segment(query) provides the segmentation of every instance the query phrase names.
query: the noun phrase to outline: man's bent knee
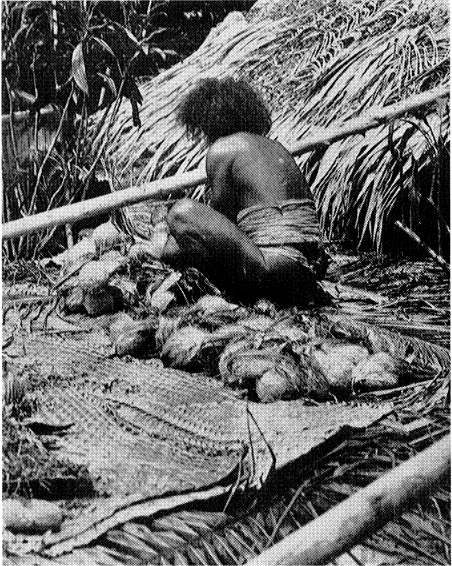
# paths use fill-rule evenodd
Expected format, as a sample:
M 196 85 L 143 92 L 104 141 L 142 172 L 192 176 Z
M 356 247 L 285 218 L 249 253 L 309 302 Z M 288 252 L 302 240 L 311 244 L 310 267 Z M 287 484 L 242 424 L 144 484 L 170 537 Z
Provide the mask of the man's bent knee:
M 167 219 L 168 226 L 170 227 L 170 230 L 175 229 L 177 232 L 177 228 L 183 225 L 189 224 L 193 218 L 196 213 L 196 201 L 189 199 L 181 199 L 173 205 L 168 214 Z
M 196 212 L 198 207 L 198 203 L 194 200 L 188 198 L 184 198 L 179 200 L 173 205 L 168 213 L 168 225 L 172 222 L 183 222 L 191 218 Z

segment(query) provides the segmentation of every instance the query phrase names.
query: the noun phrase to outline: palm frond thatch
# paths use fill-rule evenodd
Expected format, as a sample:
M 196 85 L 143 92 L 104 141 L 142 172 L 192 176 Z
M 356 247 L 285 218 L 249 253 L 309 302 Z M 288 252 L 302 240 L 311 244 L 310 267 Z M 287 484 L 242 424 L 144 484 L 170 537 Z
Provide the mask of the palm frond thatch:
M 449 68 L 447 10 L 440 2 L 382 0 L 374 3 L 331 0 L 303 3 L 301 10 L 299 0 L 285 0 L 276 3 L 273 9 L 258 1 L 247 22 L 239 14 L 231 15 L 211 33 L 199 50 L 182 63 L 141 86 L 144 99 L 142 111 L 144 129 L 134 130 L 126 107 L 120 109 L 107 141 L 102 130 L 93 142 L 106 148 L 106 158 L 120 174 L 120 185 L 137 184 L 195 168 L 203 159 L 205 148 L 186 139 L 182 130 L 175 125 L 174 111 L 180 97 L 203 75 L 223 76 L 227 74 L 245 77 L 258 87 L 272 106 L 274 120 L 271 136 L 290 146 L 334 122 L 353 119 L 371 107 L 400 101 L 410 95 L 447 82 Z M 449 210 L 438 184 L 447 169 L 449 132 L 447 111 L 441 107 L 372 131 L 364 136 L 354 136 L 330 147 L 299 157 L 298 162 L 310 180 L 326 235 L 330 238 L 353 238 L 356 242 L 381 248 L 395 220 L 402 219 L 417 233 L 421 210 L 430 209 L 431 222 L 440 224 L 439 231 L 447 232 L 447 219 L 439 219 L 437 211 Z M 203 195 L 203 188 L 194 191 L 195 198 Z M 439 241 L 432 241 L 432 247 L 438 249 Z

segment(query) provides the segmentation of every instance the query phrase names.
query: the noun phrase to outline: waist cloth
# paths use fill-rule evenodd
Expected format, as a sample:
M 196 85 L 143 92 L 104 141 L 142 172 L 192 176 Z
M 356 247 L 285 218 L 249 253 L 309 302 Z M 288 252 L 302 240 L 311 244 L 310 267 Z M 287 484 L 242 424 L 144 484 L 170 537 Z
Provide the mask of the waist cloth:
M 326 255 L 323 247 L 320 226 L 313 201 L 309 199 L 291 199 L 269 204 L 254 205 L 239 212 L 237 216 L 237 225 L 253 242 L 258 248 L 265 248 L 266 252 L 277 254 L 287 257 L 310 268 L 317 277 L 322 277 L 322 266 L 326 259 Z

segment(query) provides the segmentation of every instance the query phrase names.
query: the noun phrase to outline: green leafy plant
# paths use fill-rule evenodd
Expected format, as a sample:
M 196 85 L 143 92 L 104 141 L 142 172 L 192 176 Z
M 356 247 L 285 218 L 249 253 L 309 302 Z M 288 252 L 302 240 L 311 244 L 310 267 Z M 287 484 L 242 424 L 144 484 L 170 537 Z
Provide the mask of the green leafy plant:
M 100 158 L 85 141 L 90 115 L 102 109 L 112 109 L 113 115 L 123 97 L 131 101 L 133 124 L 140 127 L 139 109 L 142 99 L 134 74 L 138 63 L 154 62 L 153 70 L 158 71 L 158 61 L 163 62 L 166 56 L 165 51 L 154 47 L 153 38 L 160 31 L 155 29 L 139 41 L 125 26 L 108 18 L 99 8 L 99 2 L 53 2 L 8 2 L 3 5 L 5 28 L 3 47 L 3 91 L 10 117 L 3 127 L 3 137 L 7 150 L 7 172 L 5 176 L 3 221 L 8 221 L 83 199 L 88 196 L 93 185 L 93 175 L 100 166 Z M 36 257 L 45 251 L 55 253 L 63 243 L 64 232 L 59 229 L 52 229 L 43 234 L 27 236 L 3 246 L 9 257 Z M 113 120 L 104 113 L 98 124 L 107 126 Z M 72 241 L 71 229 L 66 227 L 66 238 L 69 245 Z M 26 109 L 30 113 L 17 115 L 16 111 Z

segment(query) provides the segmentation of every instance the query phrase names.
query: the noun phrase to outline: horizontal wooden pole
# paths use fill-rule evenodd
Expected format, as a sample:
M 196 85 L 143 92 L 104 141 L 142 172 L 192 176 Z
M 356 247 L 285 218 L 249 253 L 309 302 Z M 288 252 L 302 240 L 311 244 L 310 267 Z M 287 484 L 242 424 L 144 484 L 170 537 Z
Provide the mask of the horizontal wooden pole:
M 206 175 L 204 170 L 197 170 L 122 190 L 103 196 L 68 205 L 3 224 L 2 229 L 2 239 L 7 240 L 55 226 L 74 222 L 82 219 L 99 215 L 121 207 L 151 199 L 159 199 L 171 195 L 175 196 L 183 194 L 187 189 L 206 182 Z M 363 133 L 367 130 L 378 126 L 386 121 L 416 109 L 430 104 L 448 95 L 448 87 L 440 87 L 412 97 L 400 103 L 376 109 L 366 114 L 366 116 L 355 120 L 351 120 L 337 127 L 331 127 L 316 135 L 309 138 L 289 149 L 295 155 L 300 155 L 321 146 L 327 145 L 351 135 Z
M 449 86 L 443 86 L 431 90 L 411 97 L 400 102 L 384 107 L 373 108 L 360 117 L 348 120 L 339 126 L 333 126 L 326 128 L 321 132 L 314 136 L 308 138 L 290 148 L 293 155 L 300 155 L 322 145 L 328 145 L 352 135 L 362 134 L 368 130 L 379 126 L 406 113 L 411 112 L 420 108 L 431 104 L 442 98 L 447 97 L 449 93 Z
M 143 184 L 138 187 L 133 187 L 61 207 L 9 222 L 2 225 L 2 239 L 6 240 L 54 226 L 69 223 L 73 223 L 79 220 L 99 215 L 121 207 L 150 199 L 157 199 L 180 194 L 189 188 L 206 182 L 206 173 L 200 170 L 194 171 Z
M 13 122 L 21 122 L 31 117 L 31 112 L 27 110 L 23 111 L 18 111 L 14 112 L 12 116 Z M 58 110 L 50 105 L 39 110 L 40 116 L 41 118 L 53 115 L 53 114 L 58 115 Z M 6 123 L 7 124 L 9 123 L 11 118 L 9 114 L 2 114 L 2 125 Z
M 358 543 L 372 535 L 388 522 L 398 517 L 406 509 L 430 496 L 442 481 L 450 476 L 450 434 L 427 449 L 385 474 L 380 478 L 285 538 L 246 564 L 250 566 L 287 565 L 313 565 L 326 564 Z

